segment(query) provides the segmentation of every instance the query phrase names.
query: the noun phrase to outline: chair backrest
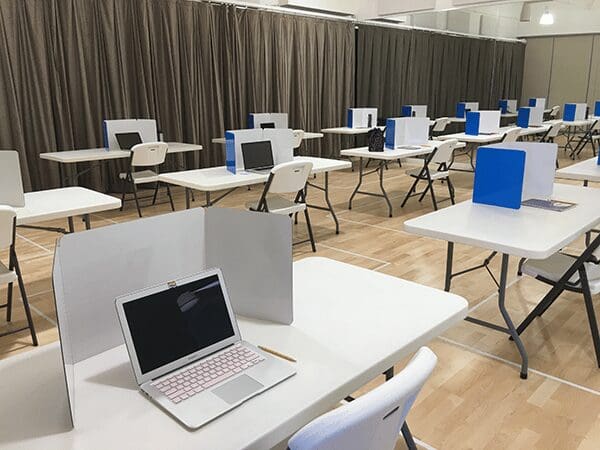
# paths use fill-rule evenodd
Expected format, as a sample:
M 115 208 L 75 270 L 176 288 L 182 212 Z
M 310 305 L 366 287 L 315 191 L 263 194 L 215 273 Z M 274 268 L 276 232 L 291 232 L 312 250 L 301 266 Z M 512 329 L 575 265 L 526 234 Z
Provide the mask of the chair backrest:
M 397 375 L 377 388 L 353 401 L 318 418 L 298 431 L 290 440 L 288 444 L 290 450 L 363 450 L 367 449 L 392 450 L 398 440 L 400 429 L 419 392 L 436 365 L 437 357 L 429 348 L 423 346 L 405 368 Z
M 521 128 L 517 127 L 513 127 L 515 128 L 511 128 L 506 131 L 502 140 L 503 143 L 508 142 L 516 142 L 520 136 Z
M 267 187 L 269 193 L 283 194 L 284 193 L 296 193 L 304 188 L 313 165 L 312 162 L 300 161 L 293 161 L 276 165 L 271 171 L 271 177 L 270 182 Z
M 545 137 L 545 140 L 552 139 L 556 138 L 560 132 L 563 126 L 562 122 L 560 122 L 552 125 L 548 131 Z
M 14 238 L 14 226 L 16 214 L 15 210 L 9 206 L 0 205 L 0 250 L 4 250 L 12 246 Z
M 302 141 L 304 137 L 304 130 L 293 130 L 293 147 L 294 149 L 299 148 L 302 143 Z
M 168 144 L 163 142 L 150 142 L 148 143 L 144 143 L 133 146 L 131 150 L 132 154 L 131 163 L 132 167 L 140 167 L 157 166 L 163 163 L 165 160 L 168 149 Z
M 600 131 L 600 120 L 596 119 L 592 124 L 591 128 L 590 126 L 590 131 L 596 134 L 597 134 L 598 131 Z
M 436 132 L 436 133 L 445 131 L 446 127 L 450 124 L 450 119 L 446 117 L 442 117 L 435 120 L 432 128 L 432 132 Z
M 0 204 L 15 207 L 21 207 L 25 206 L 25 200 L 18 153 L 15 151 L 0 151 Z
M 550 112 L 549 114 L 551 118 L 555 118 L 559 116 L 558 115 L 560 110 L 560 106 L 558 105 L 556 105 L 552 107 Z
M 454 139 L 450 139 L 441 142 L 436 148 L 435 152 L 432 157 L 431 162 L 438 164 L 446 164 L 446 167 L 452 162 L 453 152 L 459 140 Z

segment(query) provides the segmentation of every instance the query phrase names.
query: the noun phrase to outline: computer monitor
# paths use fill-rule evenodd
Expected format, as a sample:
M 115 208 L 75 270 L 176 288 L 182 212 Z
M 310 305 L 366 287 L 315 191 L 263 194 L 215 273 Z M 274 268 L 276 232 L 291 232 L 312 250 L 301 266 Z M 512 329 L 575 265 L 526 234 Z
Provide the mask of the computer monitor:
M 129 132 L 127 133 L 116 133 L 115 136 L 121 150 L 131 150 L 134 146 L 143 143 L 139 132 Z
M 264 122 L 260 124 L 261 129 L 272 129 L 276 128 L 274 122 Z
M 274 167 L 273 153 L 272 150 L 271 141 L 258 141 L 256 142 L 249 142 L 241 144 L 242 155 L 244 163 L 244 169 L 247 170 L 266 169 L 270 169 Z

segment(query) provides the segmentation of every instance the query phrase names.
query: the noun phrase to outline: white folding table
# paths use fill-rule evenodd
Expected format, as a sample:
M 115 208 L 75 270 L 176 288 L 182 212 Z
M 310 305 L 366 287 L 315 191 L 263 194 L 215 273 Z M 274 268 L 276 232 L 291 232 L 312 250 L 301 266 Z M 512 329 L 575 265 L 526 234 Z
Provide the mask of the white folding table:
M 600 165 L 598 165 L 598 157 L 593 157 L 595 158 L 588 159 L 556 171 L 556 178 L 563 179 L 579 180 L 583 182 L 584 186 L 587 186 L 589 181 L 596 182 L 600 182 Z
M 0 413 L 3 429 L 0 435 L 0 447 L 6 450 L 21 448 L 34 449 L 67 448 L 106 449 L 110 448 L 256 450 L 268 449 L 286 440 L 302 426 L 334 407 L 337 403 L 464 318 L 467 311 L 467 302 L 458 296 L 387 275 L 323 258 L 308 258 L 294 263 L 294 323 L 290 326 L 239 318 L 240 331 L 245 340 L 277 350 L 296 359 L 296 375 L 193 432 L 188 431 L 140 394 L 135 383 L 125 347 L 120 346 L 77 364 L 75 371 L 75 429 L 68 430 L 68 406 L 65 400 L 64 379 L 61 374 L 58 345 L 54 344 L 0 361 Z
M 265 183 L 269 177 L 269 173 L 263 174 L 243 171 L 239 171 L 235 174 L 229 172 L 225 166 L 160 174 L 159 179 L 160 181 L 185 188 L 187 209 L 191 206 L 191 190 L 201 191 L 205 193 L 206 201 L 205 206 L 211 206 L 238 188 L 252 185 Z M 324 174 L 324 185 L 320 186 L 309 182 L 308 186 L 323 191 L 327 207 L 322 207 L 317 205 L 307 204 L 311 208 L 329 211 L 336 225 L 336 234 L 339 233 L 339 223 L 329 196 L 329 172 L 351 168 L 351 162 L 316 157 L 296 156 L 293 161 L 309 161 L 313 163 L 313 168 L 311 174 Z M 215 199 L 210 198 L 212 193 L 223 190 L 227 191 Z
M 521 207 L 519 210 L 476 204 L 469 200 L 458 204 L 405 222 L 404 227 L 407 232 L 442 240 L 448 241 L 445 284 L 445 290 L 450 291 L 452 278 L 482 268 L 489 270 L 488 266 L 492 258 L 498 253 L 502 254 L 501 272 L 498 284 L 499 289 L 498 306 L 507 327 L 501 326 L 470 317 L 466 319 L 476 324 L 486 326 L 509 334 L 515 342 L 522 358 L 521 377 L 526 379 L 528 367 L 528 356 L 519 335 L 528 324 L 524 322 L 516 329 L 505 305 L 505 297 L 509 256 L 516 256 L 520 258 L 546 259 L 600 223 L 600 190 L 563 184 L 555 184 L 553 198 L 575 203 L 574 207 L 562 212 L 526 207 Z M 490 250 L 492 253 L 480 266 L 453 273 L 453 251 L 455 242 Z M 553 289 L 548 295 L 557 295 L 557 291 Z
M 324 137 L 323 133 L 313 132 L 304 132 L 303 139 L 304 140 L 319 139 Z M 224 137 L 220 137 L 218 138 L 214 138 L 210 141 L 215 144 L 226 144 L 226 138 Z
M 132 152 L 126 150 L 109 150 L 105 148 L 87 149 L 41 153 L 40 158 L 46 160 L 55 162 L 59 164 L 59 174 L 61 186 L 65 186 L 65 182 L 69 177 L 65 178 L 63 172 L 63 164 L 90 163 L 129 158 Z M 172 142 L 168 142 L 168 152 L 169 154 L 199 151 L 203 149 L 202 145 Z M 73 177 L 75 181 L 83 174 L 91 170 L 93 166 L 77 174 Z
M 352 202 L 356 194 L 359 194 L 384 198 L 387 204 L 389 213 L 389 217 L 392 217 L 393 209 L 386 191 L 383 184 L 385 170 L 388 162 L 425 155 L 431 153 L 439 143 L 439 141 L 428 141 L 427 144 L 419 146 L 407 146 L 393 150 L 385 149 L 381 152 L 373 152 L 369 151 L 368 147 L 362 147 L 343 150 L 340 152 L 342 156 L 359 158 L 359 180 L 349 200 L 348 209 L 352 209 Z M 381 193 L 377 193 L 360 190 L 364 177 L 373 173 L 378 173 Z M 379 164 L 376 168 L 369 172 L 364 173 L 365 165 L 362 163 L 366 160 L 377 160 Z M 459 148 L 464 147 L 464 143 L 456 147 Z
M 74 232 L 73 220 L 74 216 L 82 215 L 86 225 L 86 229 L 90 229 L 90 214 L 104 211 L 117 209 L 121 207 L 120 199 L 88 189 L 80 187 L 69 187 L 25 193 L 25 207 L 15 208 L 17 216 L 17 226 L 32 228 L 37 228 L 64 233 L 65 230 L 61 228 L 39 227 L 32 224 L 45 221 L 68 218 L 70 232 Z

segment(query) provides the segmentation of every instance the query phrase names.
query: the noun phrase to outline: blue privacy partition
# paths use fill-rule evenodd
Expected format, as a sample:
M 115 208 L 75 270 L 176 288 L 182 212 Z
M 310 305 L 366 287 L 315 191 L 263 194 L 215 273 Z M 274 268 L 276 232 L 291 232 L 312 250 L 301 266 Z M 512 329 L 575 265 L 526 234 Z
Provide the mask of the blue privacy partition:
M 599 117 L 600 117 L 600 101 L 596 101 L 595 103 L 594 112 L 594 116 Z
M 235 174 L 236 172 L 236 157 L 235 138 L 235 134 L 227 130 L 225 134 L 226 144 L 226 167 L 228 171 Z
M 522 108 L 519 108 L 517 118 L 516 124 L 518 127 L 525 128 L 529 128 L 529 125 L 531 108 L 530 107 L 524 108 L 526 107 Z
M 465 134 L 475 136 L 479 135 L 480 125 L 480 112 L 467 112 L 466 117 Z
M 402 117 L 412 117 L 413 110 L 412 106 L 408 105 L 404 105 L 406 106 L 402 106 L 401 113 Z
M 521 150 L 480 147 L 477 153 L 472 203 L 516 209 L 520 209 L 521 205 L 525 170 L 526 152 Z
M 498 105 L 500 110 L 502 114 L 506 114 L 508 111 L 508 100 L 500 100 Z
M 465 118 L 466 106 L 466 104 L 464 103 L 457 103 L 456 110 L 456 117 L 459 118 Z

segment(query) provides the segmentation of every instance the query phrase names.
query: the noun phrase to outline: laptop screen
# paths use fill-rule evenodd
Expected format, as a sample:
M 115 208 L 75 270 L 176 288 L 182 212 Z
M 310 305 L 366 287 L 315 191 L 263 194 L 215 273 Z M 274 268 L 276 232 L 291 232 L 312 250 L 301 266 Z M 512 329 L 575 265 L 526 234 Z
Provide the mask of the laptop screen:
M 273 122 L 265 122 L 260 125 L 260 127 L 263 129 L 274 129 L 275 127 L 275 123 Z
M 274 165 L 272 149 L 270 141 L 261 141 L 257 142 L 242 143 L 241 147 L 245 170 L 260 169 L 265 169 L 272 168 Z
M 134 146 L 142 143 L 141 135 L 137 132 L 131 132 L 129 133 L 116 133 L 115 136 L 121 150 L 130 150 Z
M 235 334 L 234 328 L 228 312 L 227 303 L 217 274 L 207 277 L 135 300 L 123 303 L 123 309 L 142 374 L 144 374 L 231 337 Z

